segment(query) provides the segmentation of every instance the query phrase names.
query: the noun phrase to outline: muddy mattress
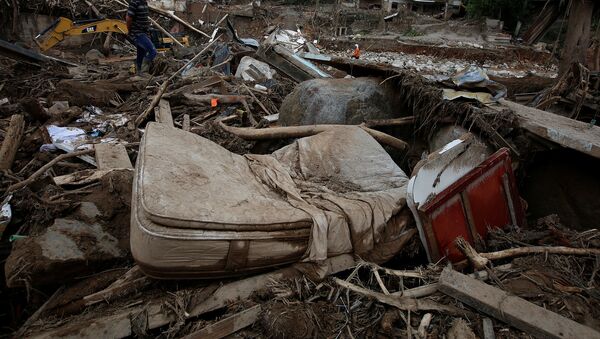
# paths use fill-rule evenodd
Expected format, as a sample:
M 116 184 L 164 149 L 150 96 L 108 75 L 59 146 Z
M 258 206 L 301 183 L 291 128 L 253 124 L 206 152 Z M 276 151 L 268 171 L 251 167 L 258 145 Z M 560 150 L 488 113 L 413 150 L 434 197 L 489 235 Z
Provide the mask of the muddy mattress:
M 131 248 L 134 259 L 145 273 L 156 278 L 204 278 L 232 276 L 303 260 L 316 262 L 331 256 L 350 252 L 365 253 L 374 249 L 384 234 L 389 237 L 388 221 L 404 207 L 406 176 L 393 162 L 377 142 L 360 129 L 344 129 L 337 133 L 324 132 L 316 136 L 300 139 L 270 155 L 237 155 L 200 136 L 158 123 L 150 123 L 142 140 L 134 180 L 131 223 Z M 361 145 L 365 143 L 370 147 L 353 148 L 352 144 Z M 395 224 L 394 230 L 402 230 Z

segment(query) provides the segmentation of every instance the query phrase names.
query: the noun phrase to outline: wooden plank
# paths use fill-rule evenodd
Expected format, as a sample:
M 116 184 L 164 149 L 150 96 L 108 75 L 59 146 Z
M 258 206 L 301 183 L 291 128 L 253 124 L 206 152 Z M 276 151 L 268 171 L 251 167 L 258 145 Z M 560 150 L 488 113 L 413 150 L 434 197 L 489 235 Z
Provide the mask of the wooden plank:
M 114 169 L 93 170 L 84 170 L 61 176 L 54 177 L 53 180 L 57 186 L 80 186 L 89 184 L 98 181 L 107 174 L 116 171 L 128 171 L 133 170 L 132 168 L 124 169 Z
M 11 116 L 9 127 L 5 136 L 4 140 L 0 149 L 0 170 L 7 170 L 11 169 L 18 149 L 20 146 L 24 131 L 25 124 L 23 115 L 16 114 Z
M 185 339 L 219 339 L 225 337 L 251 325 L 258 320 L 259 315 L 261 311 L 261 305 L 255 305 L 255 306 L 210 325 L 198 331 L 183 337 Z
M 169 101 L 165 100 L 166 99 L 161 99 L 159 102 L 158 106 L 158 110 L 155 110 L 155 113 L 157 113 L 155 118 L 157 122 L 166 124 L 174 128 L 174 124 L 171 110 Z
M 190 116 L 188 114 L 184 114 L 183 118 L 182 129 L 185 131 L 190 131 Z
M 46 338 L 67 337 L 90 338 L 121 338 L 131 336 L 133 332 L 131 326 L 131 318 L 143 313 L 147 315 L 148 329 L 154 329 L 168 324 L 177 320 L 177 314 L 165 312 L 163 298 L 146 303 L 142 306 L 135 306 L 113 315 L 92 318 L 85 321 L 85 324 L 73 320 L 53 329 L 40 333 L 28 334 L 29 338 Z M 263 288 L 272 280 L 301 277 L 303 273 L 295 266 L 290 266 L 279 270 L 231 282 L 221 286 L 206 299 L 188 308 L 189 317 L 195 317 L 227 306 L 232 302 L 247 298 L 257 291 Z M 346 254 L 324 260 L 324 264 L 329 274 L 334 274 L 352 267 L 356 264 L 352 255 Z M 200 288 L 194 293 L 202 293 Z
M 95 149 L 96 161 L 98 165 L 97 167 L 102 170 L 109 169 L 123 169 L 121 168 L 129 169 L 133 168 L 131 161 L 127 153 L 125 146 L 119 144 L 101 143 L 95 145 Z
M 446 267 L 439 278 L 439 290 L 443 293 L 449 295 L 481 312 L 485 313 L 521 330 L 538 337 L 549 338 L 600 338 L 600 332 L 545 309 L 516 296 L 455 271 L 450 267 Z
M 520 127 L 536 135 L 565 147 L 579 151 L 600 159 L 600 127 L 572 119 L 545 111 L 525 106 L 506 100 L 500 100 L 501 104 L 511 109 L 518 117 Z

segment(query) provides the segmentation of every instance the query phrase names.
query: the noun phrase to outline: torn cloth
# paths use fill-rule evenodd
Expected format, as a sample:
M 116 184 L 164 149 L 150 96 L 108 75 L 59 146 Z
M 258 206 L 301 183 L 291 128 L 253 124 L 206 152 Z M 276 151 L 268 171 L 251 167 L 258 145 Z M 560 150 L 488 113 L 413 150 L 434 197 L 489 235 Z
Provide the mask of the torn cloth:
M 246 155 L 252 172 L 266 185 L 283 195 L 291 205 L 309 214 L 313 222 L 310 242 L 305 261 L 320 261 L 332 256 L 351 252 L 363 256 L 373 250 L 376 244 L 380 243 L 387 223 L 405 204 L 407 177 L 380 145 L 362 129 L 354 127 L 347 127 L 324 132 L 314 136 L 300 139 L 270 155 Z

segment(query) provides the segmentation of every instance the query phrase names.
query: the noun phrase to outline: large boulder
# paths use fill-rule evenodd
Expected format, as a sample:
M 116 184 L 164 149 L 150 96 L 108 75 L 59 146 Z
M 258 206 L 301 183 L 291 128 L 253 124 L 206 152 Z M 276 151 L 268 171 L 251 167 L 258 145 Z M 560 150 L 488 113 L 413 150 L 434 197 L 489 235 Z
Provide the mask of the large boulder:
M 401 116 L 394 101 L 394 96 L 392 92 L 379 84 L 381 80 L 373 78 L 346 78 L 342 79 L 314 79 L 300 83 L 285 99 L 280 109 L 280 125 L 287 126 L 322 124 L 359 124 L 368 119 L 386 119 Z

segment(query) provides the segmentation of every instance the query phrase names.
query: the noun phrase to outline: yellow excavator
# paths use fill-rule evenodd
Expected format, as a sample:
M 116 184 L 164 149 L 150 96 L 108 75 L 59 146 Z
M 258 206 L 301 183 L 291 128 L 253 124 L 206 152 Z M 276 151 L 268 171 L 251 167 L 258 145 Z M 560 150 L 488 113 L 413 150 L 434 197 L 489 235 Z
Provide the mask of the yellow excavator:
M 114 19 L 107 19 L 103 18 L 77 21 L 73 21 L 64 17 L 60 17 L 47 28 L 35 36 L 35 41 L 43 53 L 70 36 L 75 36 L 105 32 L 112 32 L 124 34 L 131 43 L 132 41 L 127 36 L 128 31 L 127 26 L 125 21 Z M 165 37 L 157 30 L 150 30 L 151 39 L 157 50 L 162 51 L 168 50 L 173 47 L 174 41 L 169 37 Z M 179 35 L 173 34 L 174 38 L 187 47 L 189 46 L 189 37 L 185 35 Z

